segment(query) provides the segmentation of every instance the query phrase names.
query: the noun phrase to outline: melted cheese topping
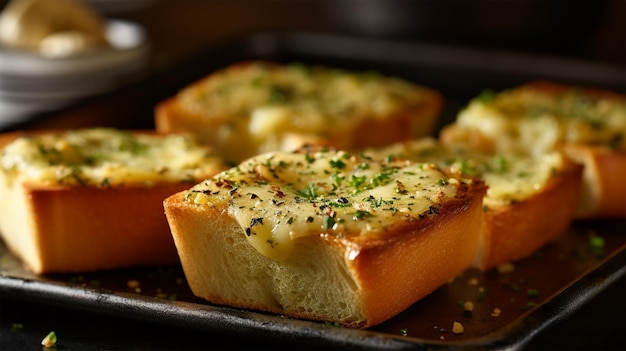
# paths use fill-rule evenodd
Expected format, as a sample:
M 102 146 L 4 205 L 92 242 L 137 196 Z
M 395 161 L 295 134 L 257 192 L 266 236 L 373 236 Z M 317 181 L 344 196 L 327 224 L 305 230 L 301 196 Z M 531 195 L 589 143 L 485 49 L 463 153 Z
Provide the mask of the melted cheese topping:
M 181 105 L 187 110 L 222 123 L 218 134 L 219 144 L 240 145 L 244 138 L 255 144 L 263 143 L 261 152 L 280 150 L 282 135 L 289 132 L 323 137 L 345 133 L 366 119 L 377 118 L 387 118 L 401 111 L 418 107 L 425 103 L 433 94 L 431 90 L 398 78 L 385 76 L 371 72 L 356 72 L 321 66 L 311 66 L 300 64 L 279 65 L 260 62 L 251 62 L 245 65 L 234 66 L 215 72 L 208 78 L 181 91 L 178 96 Z
M 445 147 L 432 138 L 424 138 L 419 140 L 405 143 L 401 143 L 377 150 L 375 156 L 380 159 L 401 159 L 413 162 L 433 162 L 443 169 L 468 177 L 477 177 L 485 181 L 488 187 L 487 193 L 483 201 L 484 206 L 489 207 L 500 206 L 527 199 L 544 190 L 551 180 L 558 175 L 563 168 L 563 155 L 557 152 L 549 152 L 537 157 L 524 156 L 517 154 L 493 154 L 459 148 Z
M 89 129 L 20 137 L 5 147 L 0 160 L 1 171 L 21 180 L 47 184 L 117 186 L 128 184 L 141 184 L 150 185 L 167 182 L 189 182 L 214 174 L 222 169 L 219 158 L 208 149 L 197 144 L 191 137 L 180 135 L 160 135 L 140 134 L 105 128 Z
M 322 150 L 309 153 L 268 153 L 254 157 L 231 169 L 193 187 L 187 194 L 187 200 L 195 204 L 227 208 L 228 214 L 238 222 L 251 244 L 263 255 L 279 260 L 287 257 L 296 238 L 309 235 L 362 236 L 380 235 L 395 225 L 404 225 L 411 221 L 437 215 L 440 207 L 445 201 L 456 196 L 460 183 L 457 178 L 450 178 L 435 165 L 428 163 L 412 163 L 390 164 L 373 160 L 363 155 L 356 155 L 341 151 Z
M 552 150 L 561 143 L 572 143 L 601 145 L 626 152 L 626 100 L 617 98 L 593 98 L 575 89 L 570 89 L 558 94 L 531 89 L 520 88 L 501 92 L 497 94 L 485 94 L 472 100 L 466 108 L 458 114 L 457 123 L 459 127 L 478 131 L 495 142 L 497 151 L 529 152 L 534 155 L 540 155 L 546 151 Z

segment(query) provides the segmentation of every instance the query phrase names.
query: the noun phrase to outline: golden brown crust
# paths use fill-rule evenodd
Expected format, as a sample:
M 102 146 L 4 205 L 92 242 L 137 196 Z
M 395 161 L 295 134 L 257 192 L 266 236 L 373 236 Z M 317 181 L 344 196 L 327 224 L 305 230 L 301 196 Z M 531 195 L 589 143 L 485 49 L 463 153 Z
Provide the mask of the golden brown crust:
M 565 152 L 574 160 L 584 165 L 584 183 L 581 190 L 581 197 L 579 201 L 579 207 L 575 215 L 579 219 L 626 218 L 626 152 L 618 152 L 601 147 L 583 145 L 569 144 L 564 147 Z
M 597 140 L 591 141 L 566 140 L 567 135 L 578 135 L 576 130 L 569 131 L 563 130 L 558 133 L 564 134 L 556 140 L 552 149 L 563 151 L 571 158 L 585 167 L 581 195 L 578 201 L 579 207 L 574 215 L 576 219 L 587 219 L 626 218 L 626 186 L 623 180 L 626 175 L 626 151 L 624 147 L 624 132 L 619 130 L 623 125 L 623 121 L 615 127 L 613 140 L 602 139 L 599 134 Z M 558 98 L 562 94 L 576 92 L 580 96 L 603 102 L 610 102 L 622 107 L 626 106 L 626 96 L 618 92 L 600 88 L 585 86 L 576 86 L 548 81 L 533 81 L 510 90 L 512 94 L 522 94 L 526 92 L 537 93 L 543 96 Z M 487 135 L 476 129 L 462 127 L 457 123 L 452 123 L 442 128 L 439 134 L 439 138 L 444 145 L 464 145 L 472 149 L 488 152 L 498 152 L 507 151 L 498 149 L 498 141 L 494 137 L 506 138 L 505 133 L 501 136 Z M 525 145 L 519 144 L 517 148 L 531 153 L 534 145 Z M 587 112 L 585 103 L 581 103 L 583 112 L 590 113 L 591 107 Z M 531 120 L 532 111 L 528 110 L 524 116 Z M 556 123 L 566 123 L 567 119 L 558 119 Z M 599 106 L 593 113 L 600 113 L 601 109 Z M 619 116 L 623 111 L 612 113 Z M 524 122 L 527 118 L 521 118 L 520 123 Z M 606 131 L 594 131 L 598 133 L 606 133 Z M 598 125 L 602 125 L 605 121 L 601 120 Z M 522 143 L 521 139 L 513 142 Z M 577 113 L 568 111 L 561 113 Z
M 462 145 L 470 149 L 485 152 L 496 152 L 497 150 L 494 140 L 486 136 L 479 132 L 468 132 L 459 128 L 455 122 L 442 127 L 439 132 L 438 138 L 443 145 L 453 146 L 454 145 Z
M 136 266 L 176 264 L 179 260 L 163 211 L 162 202 L 167 196 L 190 187 L 201 179 L 186 181 L 170 181 L 149 185 L 145 183 L 103 186 L 64 185 L 21 180 L 0 172 L 0 195 L 3 199 L 0 212 L 0 230 L 7 248 L 16 256 L 20 258 L 28 269 L 37 274 L 95 271 Z M 45 135 L 64 132 L 67 130 L 33 130 L 0 134 L 0 149 L 4 147 L 19 137 L 26 135 Z M 155 134 L 149 130 L 137 130 L 132 133 Z M 224 169 L 223 165 L 215 164 L 215 172 Z M 209 177 L 214 173 L 203 175 Z
M 176 97 L 171 97 L 159 103 L 155 108 L 155 126 L 157 131 L 165 133 L 176 133 L 189 131 L 193 130 L 197 135 L 200 140 L 207 140 L 208 138 L 212 138 L 212 132 L 208 135 L 201 133 L 204 131 L 211 131 L 218 127 L 218 124 L 209 124 L 214 120 L 206 120 L 199 115 L 191 114 L 182 107 Z M 184 114 L 185 118 L 178 118 L 174 116 L 183 116 Z
M 482 200 L 487 188 L 481 181 L 473 181 L 470 185 L 461 187 L 457 197 L 444 203 L 435 217 L 409 223 L 397 223 L 382 235 L 353 235 L 349 233 L 339 238 L 327 235 L 310 235 L 297 239 L 293 253 L 285 261 L 277 262 L 261 254 L 249 245 L 242 229 L 223 206 L 196 205 L 185 200 L 186 192 L 180 192 L 167 198 L 164 202 L 165 211 L 187 280 L 194 294 L 213 303 L 281 314 L 296 318 L 338 323 L 350 327 L 367 328 L 383 322 L 405 309 L 469 267 L 473 259 L 482 221 Z M 325 305 L 338 298 L 347 298 L 358 313 L 342 317 L 340 311 L 318 309 L 301 300 L 294 306 L 277 297 L 279 275 L 300 269 L 308 267 L 295 274 L 298 280 L 289 285 L 289 295 L 311 294 Z M 247 297 L 237 295 L 249 282 L 254 284 L 246 289 L 255 292 Z M 315 284 L 314 280 L 325 271 L 324 284 Z M 278 267 L 274 275 L 268 273 L 264 267 Z M 236 288 L 226 288 L 234 280 Z M 254 275 L 248 270 L 261 270 Z M 343 290 L 344 285 L 354 286 Z M 234 298 L 231 290 L 237 290 Z M 221 251 L 234 250 L 228 254 Z
M 361 148 L 381 146 L 395 142 L 430 135 L 434 132 L 443 106 L 443 96 L 437 91 L 423 87 L 401 103 L 405 106 L 393 113 L 384 117 L 374 116 L 357 116 L 363 120 L 347 129 L 336 125 L 331 128 L 325 127 L 323 131 L 313 132 L 301 129 L 285 130 L 283 136 L 273 132 L 271 138 L 279 137 L 274 149 L 267 149 L 265 140 L 252 142 L 250 136 L 242 136 L 249 131 L 246 124 L 236 141 L 220 140 L 220 129 L 236 120 L 245 124 L 250 122 L 242 122 L 242 116 L 226 115 L 208 111 L 193 111 L 182 104 L 181 93 L 192 92 L 199 96 L 205 93 L 209 86 L 215 89 L 217 73 L 213 73 L 184 87 L 179 94 L 163 101 L 155 107 L 154 116 L 156 130 L 160 132 L 190 132 L 196 135 L 199 140 L 213 146 L 228 160 L 239 162 L 248 157 L 267 151 L 292 151 L 303 145 L 313 143 L 334 147 L 345 150 L 357 150 Z M 245 61 L 232 64 L 221 71 L 243 72 L 256 62 Z M 282 69 L 286 66 L 272 62 L 263 62 L 263 64 L 274 69 Z M 369 100 L 362 103 L 368 104 Z M 351 111 L 344 114 L 350 115 Z M 343 124 L 340 120 L 337 124 Z
M 483 228 L 474 266 L 486 271 L 504 263 L 516 261 L 528 257 L 541 247 L 560 236 L 568 227 L 572 221 L 581 189 L 583 167 L 570 161 L 563 168 L 559 174 L 554 176 L 542 191 L 522 201 L 512 203 L 508 205 L 486 209 L 483 218 Z
M 489 188 L 484 200 L 483 226 L 473 266 L 486 271 L 500 264 L 521 259 L 529 255 L 541 246 L 559 236 L 571 223 L 576 206 L 576 200 L 581 188 L 583 167 L 560 152 L 548 153 L 539 158 L 503 153 L 498 154 L 478 151 L 457 145 L 453 147 L 447 146 L 432 138 L 425 138 L 411 142 L 395 144 L 378 153 L 378 157 L 393 158 L 400 160 L 406 159 L 415 162 L 433 162 L 450 171 L 462 174 L 471 174 L 484 180 Z
M 360 282 L 364 313 L 367 317 L 367 322 L 360 327 L 371 327 L 388 319 L 404 310 L 417 301 L 423 298 L 468 268 L 473 259 L 476 250 L 473 244 L 477 242 L 481 224 L 481 193 L 476 189 L 474 194 L 470 195 L 467 202 L 456 206 L 431 225 L 419 230 L 402 233 L 391 240 L 364 250 L 349 265 Z
M 583 95 L 596 99 L 626 100 L 626 96 L 615 91 L 599 88 L 587 86 L 575 86 L 551 81 L 539 80 L 532 81 L 525 84 L 520 87 L 522 89 L 526 89 L 534 91 L 540 91 L 548 94 L 555 95 L 561 94 L 569 90 L 576 89 Z
M 585 167 L 584 180 L 580 193 L 581 197 L 577 202 L 579 207 L 574 214 L 577 219 L 626 218 L 626 174 L 626 153 L 621 151 L 613 150 L 598 146 L 579 144 L 565 144 L 561 148 L 569 157 Z M 495 147 L 492 141 L 478 133 L 469 133 L 459 130 L 455 124 L 444 127 L 441 131 L 440 138 L 445 145 L 464 144 L 473 149 L 488 152 L 495 152 Z
M 24 185 L 23 191 L 28 200 L 31 217 L 31 231 L 27 234 L 33 237 L 33 255 L 25 258 L 22 250 L 12 252 L 21 257 L 32 271 L 38 273 L 75 272 L 93 271 L 136 266 L 175 264 L 179 262 L 166 219 L 163 215 L 162 202 L 168 195 L 188 188 L 189 184 L 180 183 L 155 186 L 151 188 L 141 187 L 108 188 L 72 187 L 44 188 L 37 186 Z
M 349 150 L 357 150 L 363 148 L 384 146 L 398 141 L 409 140 L 419 136 L 429 135 L 435 128 L 438 122 L 436 117 L 440 112 L 444 101 L 438 96 L 434 96 L 418 110 L 408 111 L 393 116 L 389 116 L 384 120 L 372 118 L 365 121 L 348 133 L 330 134 L 325 137 L 310 134 L 288 133 L 284 143 L 286 147 L 283 151 L 294 150 L 305 145 L 314 144 Z M 158 131 L 164 133 L 192 132 L 202 141 L 211 145 L 216 138 L 215 133 L 223 123 L 221 119 L 208 119 L 198 114 L 194 114 L 184 108 L 176 98 L 170 98 L 158 104 L 155 110 L 155 124 Z M 246 140 L 239 140 L 242 145 L 238 147 L 244 148 Z M 235 160 L 242 160 L 244 156 L 238 156 Z M 415 118 L 421 115 L 425 118 Z M 248 157 L 254 154 L 247 154 Z

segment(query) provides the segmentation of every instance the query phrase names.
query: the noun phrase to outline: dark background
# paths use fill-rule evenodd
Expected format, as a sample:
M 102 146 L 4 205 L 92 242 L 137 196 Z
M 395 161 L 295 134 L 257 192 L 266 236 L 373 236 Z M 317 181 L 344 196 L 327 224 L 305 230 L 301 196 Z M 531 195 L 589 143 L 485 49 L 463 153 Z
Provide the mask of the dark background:
M 622 64 L 626 63 L 626 0 L 573 1 L 557 0 L 531 1 L 491 1 L 434 0 L 422 1 L 375 0 L 327 1 L 300 0 L 296 1 L 145 1 L 145 7 L 125 11 L 105 6 L 107 1 L 93 2 L 111 15 L 130 18 L 146 25 L 154 45 L 155 59 L 174 60 L 211 44 L 215 39 L 263 30 L 300 30 L 347 34 L 390 39 L 488 48 L 573 57 Z
M 443 45 L 458 48 L 468 48 L 516 54 L 521 53 L 625 67 L 626 61 L 626 0 L 569 1 L 565 0 L 520 1 L 516 0 L 497 1 L 493 0 L 429 0 L 419 1 L 397 0 L 345 0 L 333 1 L 311 0 L 239 0 L 189 1 L 161 0 L 83 0 L 107 18 L 128 20 L 140 24 L 145 29 L 150 45 L 150 53 L 144 71 L 145 76 L 152 77 L 168 72 L 172 89 L 146 93 L 152 100 L 129 96 L 128 115 L 140 115 L 141 123 L 119 127 L 151 127 L 152 107 L 157 101 L 175 93 L 177 89 L 199 75 L 175 83 L 176 71 L 220 44 L 249 34 L 269 31 L 280 32 L 304 32 L 351 36 L 410 43 Z M 113 110 L 106 99 L 95 100 L 91 97 L 70 106 L 70 108 L 31 116 L 36 123 L 17 125 L 12 128 L 40 128 L 73 126 L 102 123 L 97 114 L 122 115 L 125 111 Z M 622 69 L 617 86 L 619 90 L 626 93 L 626 75 Z M 479 92 L 471 90 L 463 99 Z M 85 104 L 98 107 L 85 110 Z M 0 0 L 1 9 L 8 0 Z M 469 86 L 477 82 L 460 82 Z

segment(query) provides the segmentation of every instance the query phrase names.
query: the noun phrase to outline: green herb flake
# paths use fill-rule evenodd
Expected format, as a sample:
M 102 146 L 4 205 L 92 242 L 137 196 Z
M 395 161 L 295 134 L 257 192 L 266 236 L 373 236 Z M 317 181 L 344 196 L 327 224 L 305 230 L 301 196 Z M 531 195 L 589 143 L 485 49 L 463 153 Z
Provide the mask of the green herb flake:
M 496 155 L 495 162 L 496 171 L 502 173 L 507 171 L 508 167 L 508 162 L 506 158 L 502 155 Z
M 527 296 L 530 298 L 534 298 L 539 296 L 539 291 L 537 289 L 529 288 L 527 290 Z
M 270 89 L 269 96 L 269 101 L 272 103 L 285 103 L 288 99 L 288 92 L 284 89 L 280 89 L 282 88 L 274 86 Z
M 605 242 L 604 238 L 601 237 L 595 234 L 594 234 L 589 237 L 589 247 L 596 257 L 600 258 L 604 256 L 604 252 Z
M 346 164 L 341 160 L 331 160 L 329 161 L 332 168 L 341 169 L 345 168 Z
M 310 164 L 314 162 L 315 160 L 315 158 L 308 152 L 306 153 L 305 154 L 305 158 L 306 162 Z
M 324 230 L 332 229 L 336 223 L 335 219 L 331 216 L 327 215 L 323 217 L 322 226 Z
M 359 188 L 362 184 L 364 184 L 366 180 L 366 176 L 360 176 L 352 175 L 352 176 L 350 180 L 350 185 L 355 188 Z
M 476 176 L 478 173 L 476 167 L 469 162 L 470 161 L 463 159 L 465 160 L 460 161 L 459 169 L 460 169 L 461 174 L 471 176 Z
M 389 174 L 385 173 L 377 173 L 379 174 L 375 174 L 371 180 L 372 185 L 375 187 L 382 185 L 388 182 L 389 178 Z
M 345 176 L 341 176 L 337 173 L 333 173 L 331 176 L 331 178 L 334 184 L 337 188 L 341 187 L 342 182 L 345 178 Z
M 304 188 L 297 191 L 299 195 L 309 199 L 313 199 L 317 197 L 318 195 L 318 190 L 314 183 L 309 183 L 307 187 Z
M 353 214 L 352 219 L 356 221 L 359 220 L 363 219 L 363 218 L 372 216 L 373 215 L 369 212 L 365 211 L 361 211 L 359 210 Z
M 110 187 L 111 185 L 110 181 L 108 177 L 107 177 L 103 179 L 100 184 L 100 187 Z
M 148 145 L 142 143 L 134 137 L 130 135 L 126 135 L 128 136 L 119 144 L 118 149 L 121 152 L 128 152 L 136 155 L 142 153 L 148 149 Z
M 255 87 L 257 88 L 262 86 L 263 82 L 263 77 L 259 76 L 255 77 L 250 81 L 251 86 Z
M 311 69 L 307 64 L 300 62 L 295 61 L 288 64 L 287 65 L 288 68 L 301 73 L 302 74 L 306 75 L 310 75 L 312 72 L 311 73 Z
M 57 342 L 57 336 L 55 332 L 53 331 L 52 331 L 48 333 L 41 342 L 41 345 L 45 347 L 46 348 L 52 348 L 56 346 Z
M 496 94 L 493 90 L 489 89 L 483 89 L 478 97 L 478 100 L 484 104 L 488 104 L 494 101 Z

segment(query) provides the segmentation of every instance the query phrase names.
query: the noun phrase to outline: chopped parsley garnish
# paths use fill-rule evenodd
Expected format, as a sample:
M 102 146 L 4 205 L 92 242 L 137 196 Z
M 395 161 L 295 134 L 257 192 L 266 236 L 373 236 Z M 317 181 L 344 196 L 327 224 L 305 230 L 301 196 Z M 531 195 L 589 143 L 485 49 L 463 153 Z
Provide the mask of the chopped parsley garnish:
M 350 179 L 350 185 L 353 187 L 358 189 L 360 186 L 364 184 L 366 180 L 366 176 L 362 176 L 352 175 L 352 177 Z
M 341 160 L 330 160 L 329 162 L 332 168 L 341 169 L 345 168 L 346 164 Z
M 318 190 L 314 183 L 309 183 L 308 186 L 302 189 L 298 190 L 298 194 L 302 196 L 303 197 L 310 199 L 315 199 L 318 195 Z
M 601 237 L 595 234 L 594 234 L 589 237 L 589 243 L 588 245 L 589 247 L 596 257 L 600 258 L 604 256 L 604 254 L 605 240 Z
M 356 220 L 360 220 L 366 217 L 369 217 L 373 215 L 369 212 L 365 211 L 358 210 L 360 211 L 357 211 L 353 214 L 352 219 L 356 221 Z
M 494 91 L 490 89 L 484 89 L 480 94 L 478 97 L 478 100 L 484 104 L 487 104 L 493 102 L 493 99 L 494 101 L 496 95 Z
M 332 229 L 336 223 L 335 219 L 332 216 L 326 215 L 323 218 L 322 222 L 322 226 L 324 230 Z
M 269 92 L 269 101 L 272 103 L 285 103 L 288 99 L 288 92 L 286 89 L 275 86 L 272 86 Z

